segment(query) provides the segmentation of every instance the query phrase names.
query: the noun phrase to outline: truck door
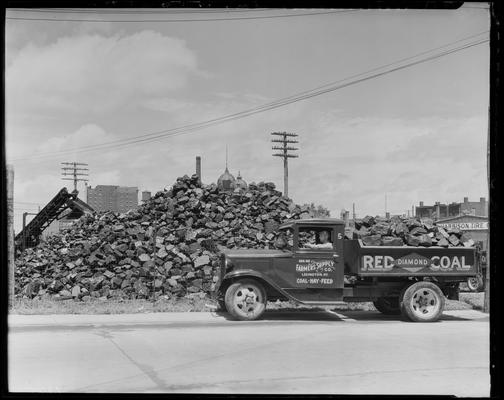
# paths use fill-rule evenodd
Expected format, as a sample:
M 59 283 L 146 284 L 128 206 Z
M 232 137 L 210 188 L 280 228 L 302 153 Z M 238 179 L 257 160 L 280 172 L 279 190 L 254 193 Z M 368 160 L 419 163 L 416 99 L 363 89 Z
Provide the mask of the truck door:
M 309 303 L 339 301 L 343 298 L 344 276 L 343 243 L 344 225 L 319 226 L 307 226 L 303 225 L 296 228 L 295 236 L 298 240 L 294 242 L 293 254 L 291 259 L 285 259 L 275 264 L 276 275 L 281 278 L 283 288 L 293 296 L 301 301 Z

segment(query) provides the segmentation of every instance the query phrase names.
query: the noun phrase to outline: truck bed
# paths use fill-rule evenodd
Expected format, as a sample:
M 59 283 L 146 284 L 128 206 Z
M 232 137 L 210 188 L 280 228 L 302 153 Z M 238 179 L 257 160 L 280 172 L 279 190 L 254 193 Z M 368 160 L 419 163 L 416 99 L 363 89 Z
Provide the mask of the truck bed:
M 476 247 L 451 247 L 447 248 L 435 246 L 427 247 L 403 246 L 365 246 L 359 238 L 355 240 L 344 240 L 345 273 L 365 276 L 472 276 L 477 274 L 478 269 L 476 253 Z

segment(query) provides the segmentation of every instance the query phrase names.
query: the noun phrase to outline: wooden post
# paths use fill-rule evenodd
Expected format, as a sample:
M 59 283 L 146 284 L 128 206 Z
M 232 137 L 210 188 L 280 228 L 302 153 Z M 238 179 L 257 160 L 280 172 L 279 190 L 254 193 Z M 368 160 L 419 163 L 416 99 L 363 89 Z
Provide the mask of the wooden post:
M 487 242 L 486 257 L 486 271 L 484 279 L 485 279 L 485 286 L 484 301 L 483 310 L 486 314 L 490 312 L 490 243 L 489 232 L 488 234 Z
M 288 198 L 288 158 L 286 157 L 284 157 L 284 196 Z M 284 153 L 287 154 L 287 152 L 285 149 Z
M 12 165 L 7 165 L 7 205 L 8 209 L 7 214 L 7 228 L 8 250 L 8 305 L 10 310 L 14 303 L 14 288 L 15 282 L 14 271 L 15 267 L 14 260 L 15 255 L 14 232 L 14 204 L 13 200 L 14 192 L 14 170 Z
M 202 157 L 198 156 L 196 158 L 196 174 L 198 177 L 198 183 L 201 184 L 201 158 Z
M 490 312 L 490 247 L 490 242 L 491 222 L 490 203 L 487 207 L 488 225 L 487 237 L 486 256 L 486 273 L 484 278 L 485 280 L 485 286 L 484 299 L 483 310 L 486 314 Z M 489 122 L 487 132 L 487 171 L 488 193 L 488 198 L 490 199 L 490 190 L 491 185 L 490 168 L 490 127 L 493 122 Z M 489 121 L 492 121 L 491 117 Z
M 155 214 L 154 224 L 152 236 L 153 243 L 152 260 L 154 261 L 156 256 L 157 250 L 157 233 L 158 229 L 157 220 L 157 215 Z M 152 286 L 150 296 L 151 301 L 155 301 L 155 285 L 156 277 L 155 270 L 156 272 L 156 268 L 155 265 L 152 271 L 152 283 L 151 281 Z
M 274 144 L 279 143 L 282 145 L 276 145 L 271 148 L 274 150 L 278 150 L 278 153 L 273 154 L 273 156 L 282 157 L 284 164 L 284 187 L 283 196 L 288 197 L 288 158 L 296 158 L 299 156 L 295 154 L 289 154 L 288 151 L 295 151 L 299 148 L 292 147 L 288 144 L 294 143 L 298 143 L 298 141 L 290 138 L 294 138 L 299 135 L 291 133 L 283 132 L 274 132 L 270 135 L 277 136 L 281 136 L 281 139 L 273 139 L 271 140 Z

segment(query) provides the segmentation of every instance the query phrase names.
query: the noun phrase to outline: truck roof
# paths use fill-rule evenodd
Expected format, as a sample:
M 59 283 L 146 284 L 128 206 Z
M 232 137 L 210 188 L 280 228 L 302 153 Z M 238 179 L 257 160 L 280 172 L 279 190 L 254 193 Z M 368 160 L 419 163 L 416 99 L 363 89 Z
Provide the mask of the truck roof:
M 344 225 L 345 223 L 343 220 L 335 218 L 304 218 L 306 219 L 301 219 L 288 221 L 280 225 L 279 229 L 291 228 L 295 225 L 299 225 L 303 226 L 310 225 L 320 225 L 324 226 L 337 225 Z

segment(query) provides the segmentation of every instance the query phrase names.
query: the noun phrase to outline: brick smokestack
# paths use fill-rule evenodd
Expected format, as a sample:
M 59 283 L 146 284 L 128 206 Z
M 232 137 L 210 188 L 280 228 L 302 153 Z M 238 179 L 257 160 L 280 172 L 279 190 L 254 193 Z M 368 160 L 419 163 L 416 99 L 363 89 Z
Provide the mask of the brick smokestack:
M 201 158 L 202 157 L 198 156 L 196 158 L 196 174 L 198 177 L 199 182 L 201 183 Z

